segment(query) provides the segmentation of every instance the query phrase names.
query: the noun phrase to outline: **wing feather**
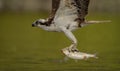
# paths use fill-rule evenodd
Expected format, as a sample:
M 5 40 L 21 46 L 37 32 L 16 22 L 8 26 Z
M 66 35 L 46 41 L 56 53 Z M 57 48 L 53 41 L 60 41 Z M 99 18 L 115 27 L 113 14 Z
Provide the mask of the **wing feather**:
M 88 13 L 88 9 L 89 1 L 91 0 L 52 0 L 52 10 L 49 18 L 48 19 L 48 23 L 51 23 L 56 15 L 58 18 L 59 16 L 66 15 L 73 15 L 73 14 L 78 16 L 75 18 L 73 18 L 74 20 L 79 22 L 79 23 L 83 22 L 85 17 Z
M 60 3 L 60 0 L 52 0 L 52 8 L 51 13 L 48 19 L 48 24 L 52 24 L 51 23 L 53 20 L 55 16 L 55 15 Z
M 52 8 L 51 15 L 54 16 L 58 8 L 59 8 L 60 0 L 52 0 Z
M 47 24 L 49 27 L 52 22 L 55 16 L 55 15 L 60 3 L 60 0 L 52 0 L 52 8 L 51 13 L 46 22 L 46 26 Z
M 79 19 L 84 19 L 86 15 L 88 14 L 88 6 L 89 6 L 89 2 L 90 0 L 58 0 L 59 1 L 59 3 L 55 2 L 53 3 L 53 9 L 55 9 L 53 12 L 55 12 L 56 13 L 57 12 L 57 10 L 62 11 L 56 14 L 63 14 L 64 13 L 65 14 L 65 13 L 70 13 L 71 14 L 72 12 L 75 13 L 75 10 L 76 10 L 76 14 L 77 14 Z M 54 5 L 54 3 L 57 3 L 57 5 L 56 4 Z M 60 8 L 59 10 L 58 8 Z M 68 11 L 65 10 L 68 10 Z M 54 1 L 54 0 L 53 0 Z M 55 6 L 55 7 L 54 7 Z M 65 11 L 66 11 L 66 12 Z M 68 11 L 69 11 L 69 12 Z
M 78 10 L 78 14 L 79 18 L 84 19 L 84 17 L 88 14 L 88 10 L 89 0 L 74 0 L 76 4 L 76 6 Z

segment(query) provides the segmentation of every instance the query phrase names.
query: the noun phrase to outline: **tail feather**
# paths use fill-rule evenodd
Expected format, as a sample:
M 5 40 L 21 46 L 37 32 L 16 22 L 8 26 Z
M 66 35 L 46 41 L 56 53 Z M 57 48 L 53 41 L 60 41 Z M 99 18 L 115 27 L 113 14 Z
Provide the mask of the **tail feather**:
M 94 21 L 86 21 L 83 23 L 81 23 L 81 24 L 82 27 L 86 26 L 90 24 L 97 24 L 104 23 L 108 23 L 112 21 L 110 20 L 97 21 L 93 20 Z
M 108 23 L 112 21 L 110 20 L 106 20 L 102 21 L 87 21 L 86 24 L 95 24 L 104 23 Z

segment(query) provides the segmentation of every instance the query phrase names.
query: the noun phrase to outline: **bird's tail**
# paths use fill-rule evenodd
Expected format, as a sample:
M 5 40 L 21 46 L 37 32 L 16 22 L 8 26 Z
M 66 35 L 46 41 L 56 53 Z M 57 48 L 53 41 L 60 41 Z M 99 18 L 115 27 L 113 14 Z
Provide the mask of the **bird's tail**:
M 110 20 L 106 20 L 102 21 L 87 21 L 86 24 L 95 24 L 104 23 L 108 23 L 112 21 Z
M 81 26 L 85 26 L 91 24 L 98 24 L 107 23 L 111 22 L 111 20 L 107 20 L 99 21 L 91 20 L 93 21 L 85 21 L 85 22 L 81 24 Z

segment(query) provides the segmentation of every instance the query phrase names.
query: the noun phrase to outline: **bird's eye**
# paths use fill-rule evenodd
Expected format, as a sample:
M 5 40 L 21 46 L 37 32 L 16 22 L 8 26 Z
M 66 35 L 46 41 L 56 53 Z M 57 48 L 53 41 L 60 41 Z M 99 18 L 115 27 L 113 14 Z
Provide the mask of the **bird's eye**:
M 46 24 L 40 21 L 37 21 L 35 23 L 37 24 L 44 25 Z

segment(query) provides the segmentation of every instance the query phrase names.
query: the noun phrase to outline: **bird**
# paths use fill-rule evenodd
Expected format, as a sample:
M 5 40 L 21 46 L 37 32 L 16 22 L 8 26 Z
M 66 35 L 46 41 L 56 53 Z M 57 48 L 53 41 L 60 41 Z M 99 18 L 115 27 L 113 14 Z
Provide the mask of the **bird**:
M 99 23 L 109 22 L 109 20 L 107 21 L 88 21 L 85 19 L 87 14 L 88 14 L 88 9 L 90 1 L 91 0 L 52 0 L 52 9 L 49 17 L 45 19 L 40 19 L 36 20 L 33 24 L 32 22 L 32 27 L 36 27 L 41 28 L 47 31 L 54 32 L 63 32 L 68 38 L 71 42 L 70 46 L 67 47 L 62 49 L 62 51 L 65 55 L 66 56 L 72 59 L 82 59 L 91 57 L 95 57 L 95 58 L 97 57 L 93 54 L 89 54 L 80 52 L 77 47 L 78 43 L 77 39 L 76 38 L 72 32 L 75 30 L 76 30 L 90 24 L 94 24 Z

